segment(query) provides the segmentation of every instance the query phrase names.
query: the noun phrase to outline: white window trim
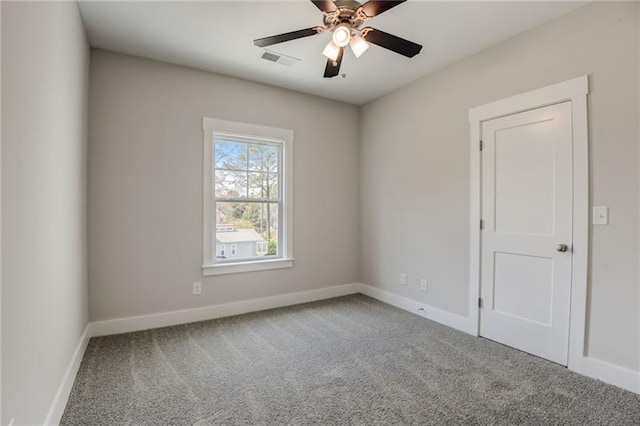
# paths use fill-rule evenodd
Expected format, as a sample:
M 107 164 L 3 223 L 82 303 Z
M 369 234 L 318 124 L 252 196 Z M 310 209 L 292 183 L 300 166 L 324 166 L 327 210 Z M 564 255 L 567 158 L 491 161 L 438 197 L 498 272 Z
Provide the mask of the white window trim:
M 292 201 L 293 187 L 292 173 L 293 169 L 293 144 L 294 132 L 290 130 L 210 118 L 205 117 L 202 122 L 204 155 L 203 164 L 203 263 L 202 267 L 203 275 L 207 276 L 285 268 L 293 267 L 293 239 L 292 235 L 293 221 L 293 205 Z M 214 132 L 225 133 L 247 138 L 257 137 L 279 141 L 283 142 L 281 175 L 284 183 L 282 190 L 283 223 L 278 226 L 283 233 L 282 244 L 282 257 L 236 262 L 214 263 L 215 249 L 212 237 L 215 224 L 211 219 L 212 215 L 212 205 L 213 181 L 212 177 L 213 165 L 213 140 L 212 136 Z

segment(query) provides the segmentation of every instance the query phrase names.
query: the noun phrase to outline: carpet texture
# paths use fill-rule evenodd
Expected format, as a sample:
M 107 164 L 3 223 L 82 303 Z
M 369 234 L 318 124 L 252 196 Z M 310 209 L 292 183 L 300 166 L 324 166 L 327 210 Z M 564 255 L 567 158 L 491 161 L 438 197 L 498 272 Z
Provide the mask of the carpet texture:
M 361 295 L 356 295 L 296 306 L 179 326 L 91 339 L 62 419 L 62 425 L 288 425 L 507 424 L 596 424 L 625 425 L 640 424 L 640 396 L 573 373 L 558 365 L 484 339 L 473 337 Z

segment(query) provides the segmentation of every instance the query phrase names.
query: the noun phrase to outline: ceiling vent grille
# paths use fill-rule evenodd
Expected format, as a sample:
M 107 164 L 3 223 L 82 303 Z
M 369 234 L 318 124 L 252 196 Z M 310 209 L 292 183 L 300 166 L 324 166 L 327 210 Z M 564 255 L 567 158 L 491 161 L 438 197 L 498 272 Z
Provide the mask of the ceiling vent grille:
M 295 58 L 278 53 L 266 50 L 262 52 L 261 58 L 271 62 L 273 62 L 289 67 L 291 67 L 300 61 L 300 59 Z

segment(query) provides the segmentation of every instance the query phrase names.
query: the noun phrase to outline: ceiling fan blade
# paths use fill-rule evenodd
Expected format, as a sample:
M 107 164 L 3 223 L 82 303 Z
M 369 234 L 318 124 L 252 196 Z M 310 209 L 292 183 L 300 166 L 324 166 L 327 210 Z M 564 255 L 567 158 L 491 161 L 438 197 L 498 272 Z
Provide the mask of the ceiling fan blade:
M 335 62 L 328 58 L 324 74 L 324 78 L 331 78 L 337 76 L 339 73 L 344 52 L 344 47 L 340 47 L 338 56 Z
M 407 0 L 369 0 L 360 7 L 367 16 L 371 18 L 376 16 L 406 1 Z
M 262 38 L 254 40 L 254 45 L 260 47 L 264 47 L 275 44 L 297 39 L 315 35 L 320 33 L 323 27 L 313 27 L 305 29 Z
M 320 10 L 327 13 L 334 12 L 338 9 L 332 0 L 311 0 L 314 5 Z
M 366 41 L 395 52 L 410 58 L 418 54 L 421 50 L 422 46 L 407 40 L 385 32 L 369 27 L 362 29 L 364 35 L 362 36 Z

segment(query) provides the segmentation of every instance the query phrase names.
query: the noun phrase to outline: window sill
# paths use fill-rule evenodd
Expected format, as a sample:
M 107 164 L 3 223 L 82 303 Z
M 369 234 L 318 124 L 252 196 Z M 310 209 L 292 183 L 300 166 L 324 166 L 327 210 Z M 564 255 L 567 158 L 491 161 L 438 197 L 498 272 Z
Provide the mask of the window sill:
M 250 261 L 234 263 L 226 263 L 203 265 L 202 267 L 203 275 L 208 276 L 239 273 L 260 271 L 285 268 L 289 268 L 293 266 L 294 258 L 279 258 L 279 259 L 255 261 Z

